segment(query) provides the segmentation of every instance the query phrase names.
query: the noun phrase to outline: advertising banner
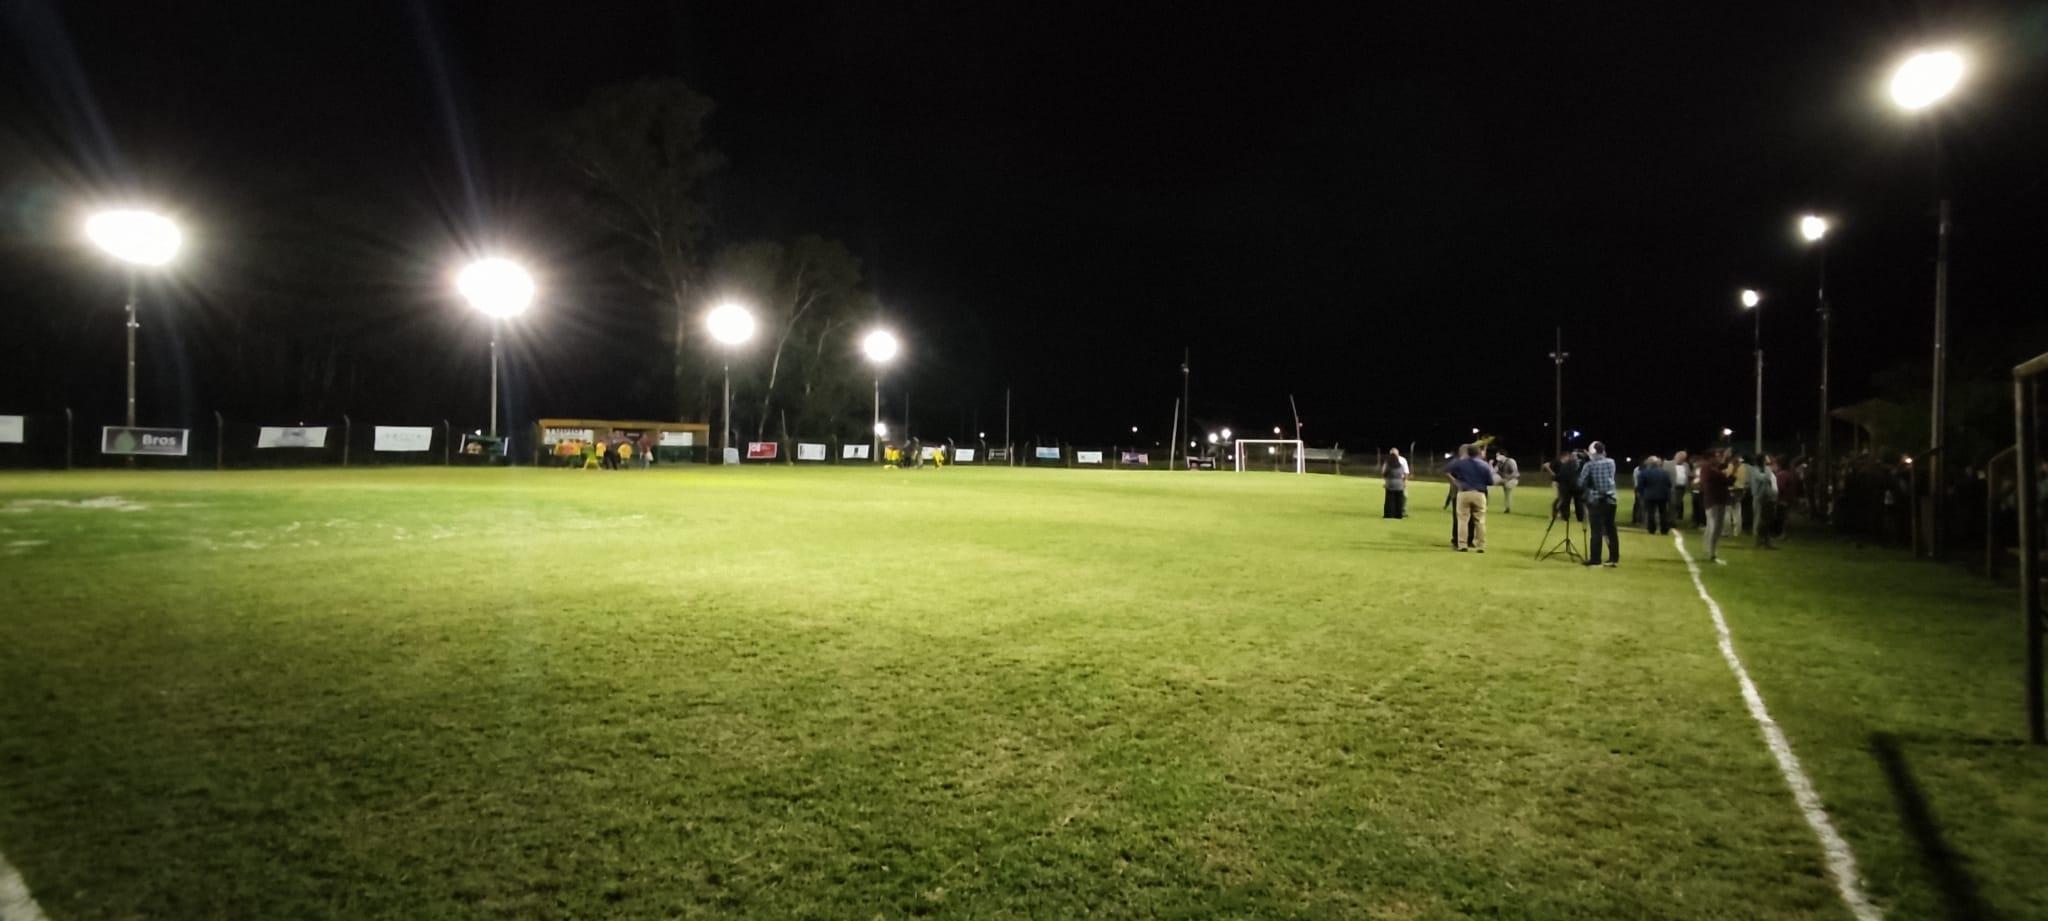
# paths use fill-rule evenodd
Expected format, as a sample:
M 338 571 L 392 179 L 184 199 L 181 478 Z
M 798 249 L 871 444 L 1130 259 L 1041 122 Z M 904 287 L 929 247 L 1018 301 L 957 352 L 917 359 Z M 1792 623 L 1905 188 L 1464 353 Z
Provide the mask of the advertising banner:
M 828 446 L 821 443 L 798 443 L 797 448 L 797 461 L 823 461 L 827 459 L 828 453 Z
M 722 450 L 722 462 L 727 465 L 737 465 L 740 461 L 740 453 L 738 448 L 727 447 Z
M 413 427 L 375 426 L 373 449 L 379 452 L 416 452 L 430 450 L 433 436 L 433 427 Z
M 20 444 L 24 442 L 25 428 L 25 417 L 20 415 L 0 415 L 0 443 Z
M 324 427 L 277 427 L 266 426 L 260 427 L 256 447 L 260 449 L 275 448 L 324 448 L 328 429 Z
M 1120 457 L 1120 464 L 1127 466 L 1147 466 L 1149 462 L 1149 456 L 1147 452 L 1131 451 L 1122 451 Z
M 659 447 L 694 447 L 694 432 L 686 431 L 677 432 L 673 431 L 662 431 L 659 438 Z
M 1056 446 L 1039 446 L 1034 449 L 1034 457 L 1038 460 L 1049 460 L 1056 461 L 1061 459 L 1061 449 Z
M 932 459 L 938 451 L 942 450 L 942 446 L 932 445 L 924 445 L 920 447 L 920 458 L 927 461 Z
M 747 460 L 772 460 L 778 458 L 779 448 L 779 442 L 747 442 Z
M 189 429 L 107 426 L 103 428 L 102 453 L 115 455 L 186 456 L 189 439 Z
M 954 461 L 958 463 L 974 463 L 976 460 L 978 448 L 963 448 L 956 448 Z
M 867 460 L 871 459 L 870 451 L 871 447 L 869 444 L 843 444 L 842 449 L 842 459 L 851 460 Z
M 1077 450 L 1074 455 L 1075 462 L 1081 464 L 1094 464 L 1098 465 L 1103 463 L 1104 452 L 1099 450 L 1093 451 L 1085 451 Z
M 1004 448 L 991 448 L 989 451 L 989 460 L 992 462 L 1007 462 L 1010 458 L 1010 449 L 1006 447 Z
M 567 441 L 590 442 L 595 440 L 595 433 L 593 429 L 583 428 L 548 427 L 542 430 L 542 444 L 547 445 L 555 445 Z

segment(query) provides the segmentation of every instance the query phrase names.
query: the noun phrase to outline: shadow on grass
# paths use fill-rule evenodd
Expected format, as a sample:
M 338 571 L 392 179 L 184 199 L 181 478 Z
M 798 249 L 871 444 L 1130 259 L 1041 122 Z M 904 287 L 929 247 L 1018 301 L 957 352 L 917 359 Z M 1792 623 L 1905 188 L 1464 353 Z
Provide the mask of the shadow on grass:
M 1992 921 L 1996 916 L 1985 903 L 1975 881 L 1963 866 L 1961 857 L 1950 848 L 1906 760 L 1898 737 L 1880 732 L 1871 736 L 1871 751 L 1887 777 L 1903 827 L 1911 839 L 1923 865 L 1940 893 L 1945 916 L 1956 921 Z

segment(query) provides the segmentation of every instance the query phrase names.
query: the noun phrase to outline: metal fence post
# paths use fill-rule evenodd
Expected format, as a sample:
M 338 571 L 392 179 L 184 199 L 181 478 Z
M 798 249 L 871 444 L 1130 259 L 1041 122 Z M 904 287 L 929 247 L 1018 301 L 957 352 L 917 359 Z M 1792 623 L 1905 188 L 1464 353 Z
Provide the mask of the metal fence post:
M 213 414 L 216 421 L 216 472 L 224 470 L 224 418 L 221 412 L 217 410 Z
M 75 444 L 74 431 L 74 417 L 73 410 L 68 406 L 64 408 L 65 422 L 65 470 L 73 469 Z
M 352 435 L 352 421 L 347 414 L 343 414 L 344 428 L 344 436 L 342 454 L 342 466 L 345 468 L 349 466 Z

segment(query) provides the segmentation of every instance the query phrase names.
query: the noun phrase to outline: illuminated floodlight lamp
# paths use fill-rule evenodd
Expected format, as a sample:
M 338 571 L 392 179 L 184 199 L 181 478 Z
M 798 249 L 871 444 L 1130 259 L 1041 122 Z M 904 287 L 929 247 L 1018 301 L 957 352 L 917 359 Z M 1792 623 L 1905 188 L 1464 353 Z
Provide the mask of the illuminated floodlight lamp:
M 862 341 L 863 352 L 869 360 L 878 364 L 884 364 L 890 361 L 898 354 L 900 347 L 899 341 L 893 334 L 885 330 L 876 330 L 869 333 Z
M 1724 426 L 1721 430 L 1721 434 L 1724 438 L 1732 436 L 1733 432 L 1731 428 Z
M 707 315 L 706 322 L 712 337 L 721 344 L 729 346 L 739 345 L 749 340 L 755 332 L 756 324 L 752 312 L 739 303 L 727 301 L 718 305 Z
M 531 303 L 536 289 L 531 276 L 518 264 L 508 259 L 493 257 L 476 260 L 467 265 L 457 274 L 456 289 L 472 307 L 495 319 L 510 318 L 523 313 Z
M 1208 444 L 1213 445 L 1217 444 L 1219 440 L 1217 434 L 1212 432 L 1208 434 L 1206 439 Z
M 176 257 L 182 242 L 182 233 L 173 221 L 155 212 L 141 209 L 111 209 L 95 213 L 88 218 L 85 225 L 85 235 L 93 244 L 121 261 L 135 265 L 153 267 L 166 265 Z
M 1819 241 L 1830 231 L 1830 223 L 1826 218 L 1812 214 L 1802 215 L 1799 221 L 1799 231 L 1803 239 L 1810 243 Z
M 1232 430 L 1226 427 L 1222 431 L 1222 437 L 1225 441 L 1231 439 L 1233 436 Z
M 1754 308 L 1759 305 L 1762 297 L 1759 292 L 1753 289 L 1743 289 L 1740 293 L 1740 300 L 1744 308 Z
M 1962 54 L 1950 49 L 1934 49 L 1915 53 L 1906 58 L 1894 71 L 1889 86 L 1890 96 L 1895 104 L 1908 111 L 1920 111 L 1932 106 L 1949 96 L 1960 83 L 1967 67 Z
M 873 426 L 873 430 L 874 434 L 877 438 L 886 437 L 887 433 L 887 427 L 885 423 L 876 422 Z

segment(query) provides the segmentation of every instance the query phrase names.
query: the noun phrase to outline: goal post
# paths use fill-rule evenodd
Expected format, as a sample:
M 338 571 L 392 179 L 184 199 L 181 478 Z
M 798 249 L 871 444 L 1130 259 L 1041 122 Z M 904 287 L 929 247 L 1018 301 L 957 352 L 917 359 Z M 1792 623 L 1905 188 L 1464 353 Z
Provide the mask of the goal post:
M 1270 470 L 1280 472 L 1306 473 L 1306 453 L 1303 442 L 1298 439 L 1239 439 L 1234 442 L 1234 470 L 1241 472 L 1249 470 Z

